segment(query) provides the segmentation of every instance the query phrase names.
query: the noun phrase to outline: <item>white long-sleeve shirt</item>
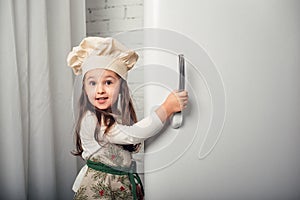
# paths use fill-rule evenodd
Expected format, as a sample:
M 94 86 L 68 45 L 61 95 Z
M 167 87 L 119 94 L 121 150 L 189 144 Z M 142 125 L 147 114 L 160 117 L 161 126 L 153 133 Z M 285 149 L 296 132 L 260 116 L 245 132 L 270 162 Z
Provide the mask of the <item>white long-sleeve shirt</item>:
M 80 136 L 83 150 L 82 157 L 86 159 L 100 148 L 101 148 L 101 143 L 107 143 L 107 142 L 115 144 L 137 144 L 142 142 L 148 138 L 153 136 L 159 132 L 162 128 L 163 124 L 160 119 L 154 111 L 149 116 L 134 124 L 130 126 L 123 125 L 116 123 L 110 129 L 109 133 L 105 134 L 103 133 L 107 126 L 102 126 L 100 131 L 99 136 L 100 143 L 97 142 L 94 137 L 94 132 L 98 121 L 96 116 L 92 112 L 88 111 L 83 118 L 81 124 Z

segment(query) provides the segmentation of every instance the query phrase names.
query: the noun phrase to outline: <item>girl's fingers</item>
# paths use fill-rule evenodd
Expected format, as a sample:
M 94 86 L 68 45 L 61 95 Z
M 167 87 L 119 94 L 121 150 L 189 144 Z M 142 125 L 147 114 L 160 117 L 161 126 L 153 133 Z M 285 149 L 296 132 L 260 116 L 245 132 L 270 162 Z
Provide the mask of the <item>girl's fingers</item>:
M 182 100 L 180 103 L 181 110 L 186 108 L 188 103 L 188 100 Z
M 181 97 L 179 98 L 181 102 L 188 101 L 188 97 Z
M 173 91 L 174 94 L 178 97 L 188 97 L 188 92 L 186 91 Z
M 181 105 L 181 111 L 187 108 L 187 105 Z
M 188 97 L 188 92 L 186 91 L 181 91 L 183 92 L 179 92 L 178 95 L 180 97 Z
M 188 92 L 185 90 L 181 91 L 175 90 L 172 92 L 175 98 L 176 97 L 177 99 L 177 104 L 178 102 L 177 107 L 178 105 L 177 109 L 183 110 L 187 107 L 188 101 Z

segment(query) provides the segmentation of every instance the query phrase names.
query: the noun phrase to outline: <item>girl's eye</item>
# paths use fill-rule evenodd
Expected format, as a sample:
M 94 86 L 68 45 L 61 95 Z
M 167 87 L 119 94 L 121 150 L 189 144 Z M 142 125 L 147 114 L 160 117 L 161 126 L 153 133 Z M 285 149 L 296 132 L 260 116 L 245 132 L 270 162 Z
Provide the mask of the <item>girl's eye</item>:
M 113 82 L 110 80 L 106 80 L 108 81 L 105 81 L 106 86 L 107 85 L 111 85 Z
M 95 81 L 91 81 L 90 80 L 89 85 L 94 86 L 96 85 L 96 82 Z

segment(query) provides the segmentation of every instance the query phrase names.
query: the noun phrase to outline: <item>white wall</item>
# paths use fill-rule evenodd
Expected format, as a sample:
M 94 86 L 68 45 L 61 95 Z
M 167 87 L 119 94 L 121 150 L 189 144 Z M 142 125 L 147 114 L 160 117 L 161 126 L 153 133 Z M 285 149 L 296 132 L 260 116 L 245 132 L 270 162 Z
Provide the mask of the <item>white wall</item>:
M 87 29 L 87 35 L 91 36 L 92 35 L 111 36 L 114 34 L 124 31 L 126 31 L 143 27 L 143 0 L 86 0 L 86 7 Z

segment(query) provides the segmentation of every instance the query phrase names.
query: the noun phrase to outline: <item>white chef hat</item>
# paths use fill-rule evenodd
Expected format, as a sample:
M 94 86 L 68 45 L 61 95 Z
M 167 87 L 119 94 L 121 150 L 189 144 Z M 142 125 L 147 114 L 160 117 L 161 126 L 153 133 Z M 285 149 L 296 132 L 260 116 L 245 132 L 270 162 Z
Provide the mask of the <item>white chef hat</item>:
M 115 39 L 110 37 L 106 38 L 98 37 L 87 37 L 82 40 L 79 46 L 74 47 L 68 55 L 67 60 L 68 66 L 72 68 L 75 75 L 80 75 L 81 73 L 83 78 L 87 71 L 98 68 L 107 69 L 113 71 L 119 75 L 125 80 L 127 79 L 127 73 L 134 65 L 137 62 L 138 56 L 136 52 L 129 49 Z

